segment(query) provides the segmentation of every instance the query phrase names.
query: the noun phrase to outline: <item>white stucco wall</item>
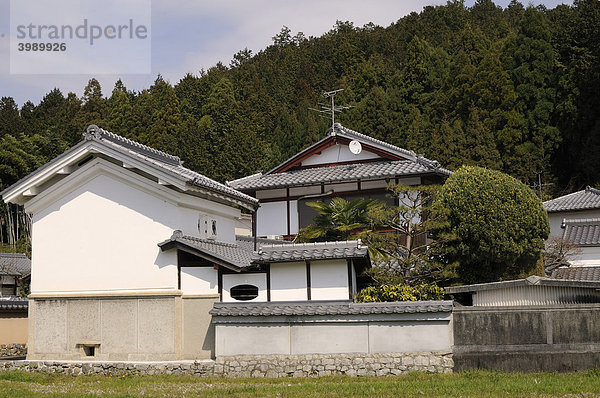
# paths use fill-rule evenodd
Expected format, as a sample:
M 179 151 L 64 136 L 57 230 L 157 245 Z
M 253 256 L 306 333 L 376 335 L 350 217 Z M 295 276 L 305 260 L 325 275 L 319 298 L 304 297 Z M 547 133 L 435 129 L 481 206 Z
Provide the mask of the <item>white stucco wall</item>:
M 589 210 L 587 211 L 563 212 L 554 212 L 548 213 L 550 228 L 551 229 L 550 234 L 551 237 L 563 237 L 563 229 L 561 228 L 561 224 L 563 219 L 579 219 L 600 218 L 600 210 Z
M 280 202 L 262 203 L 257 212 L 257 236 L 278 235 L 287 235 L 287 205 L 285 201 Z
M 314 261 L 310 263 L 311 283 L 311 300 L 346 300 L 349 298 L 348 281 L 348 270 L 346 260 L 338 260 Z
M 301 162 L 302 166 L 331 163 L 374 159 L 380 158 L 378 155 L 363 149 L 360 154 L 356 155 L 350 152 L 349 147 L 346 145 L 337 144 L 327 148 L 319 153 L 312 156 Z
M 292 263 L 274 263 L 270 265 L 270 275 L 271 301 L 288 301 L 307 300 L 307 287 L 306 262 L 294 262 Z
M 576 255 L 572 255 L 569 259 L 570 263 L 575 266 L 600 266 L 600 247 L 580 247 L 580 253 Z
M 299 231 L 299 221 L 298 206 L 298 202 L 295 200 L 291 201 L 290 202 L 290 234 L 296 235 Z
M 218 294 L 218 271 L 211 267 L 181 267 L 181 290 L 184 295 L 199 295 Z
M 267 294 L 266 273 L 248 273 L 246 274 L 224 274 L 222 280 L 223 285 L 222 288 L 222 302 L 258 302 L 267 301 Z M 252 300 L 244 301 L 239 301 L 232 298 L 230 294 L 231 288 L 237 285 L 241 285 L 242 284 L 247 284 L 257 286 L 259 289 L 259 293 L 258 297 Z
M 233 219 L 235 214 L 239 215 L 239 210 L 176 192 L 138 175 L 127 169 L 97 158 L 51 187 L 27 203 L 26 210 L 32 213 L 32 293 L 43 293 L 169 290 L 177 288 L 176 250 L 162 252 L 156 244 L 170 237 L 174 229 L 181 229 L 187 233 L 197 235 L 197 219 L 199 210 L 212 214 L 223 223 L 221 240 L 233 240 Z M 224 216 L 230 211 L 230 219 Z

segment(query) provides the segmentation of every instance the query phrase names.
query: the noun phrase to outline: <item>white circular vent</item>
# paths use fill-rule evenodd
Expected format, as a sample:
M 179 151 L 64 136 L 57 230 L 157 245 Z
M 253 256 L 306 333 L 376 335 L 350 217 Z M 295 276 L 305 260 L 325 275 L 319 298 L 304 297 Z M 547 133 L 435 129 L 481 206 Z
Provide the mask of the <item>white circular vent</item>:
M 360 142 L 355 140 L 354 140 L 349 143 L 349 148 L 350 152 L 356 155 L 360 154 L 362 150 L 362 146 Z

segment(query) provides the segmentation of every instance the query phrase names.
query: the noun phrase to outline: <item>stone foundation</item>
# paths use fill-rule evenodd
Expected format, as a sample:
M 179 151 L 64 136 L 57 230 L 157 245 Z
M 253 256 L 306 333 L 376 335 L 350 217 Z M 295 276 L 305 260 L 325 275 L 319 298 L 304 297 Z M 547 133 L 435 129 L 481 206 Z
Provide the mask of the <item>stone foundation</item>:
M 81 361 L 77 362 L 45 361 L 8 361 L 0 363 L 0 371 L 15 370 L 46 373 L 59 373 L 73 375 L 97 374 L 102 375 L 155 375 L 160 374 L 189 375 L 205 377 L 317 377 L 330 375 L 373 376 L 398 375 L 413 371 L 421 371 L 435 373 L 451 373 L 454 365 L 451 352 L 433 353 L 354 354 L 331 354 L 287 356 L 247 356 L 221 357 L 214 361 L 151 362 L 146 363 Z
M 23 344 L 2 344 L 0 347 L 0 357 L 17 357 L 26 356 L 27 352 L 27 347 Z

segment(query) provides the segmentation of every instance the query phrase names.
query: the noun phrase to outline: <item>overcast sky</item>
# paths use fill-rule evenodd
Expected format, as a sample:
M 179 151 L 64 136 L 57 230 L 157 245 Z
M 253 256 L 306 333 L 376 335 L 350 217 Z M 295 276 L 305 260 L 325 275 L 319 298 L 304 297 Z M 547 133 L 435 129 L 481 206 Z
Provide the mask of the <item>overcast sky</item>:
M 56 86 L 66 93 L 72 91 L 81 96 L 85 85 L 92 76 L 100 81 L 105 95 L 110 94 L 116 79 L 121 78 L 129 89 L 140 90 L 148 87 L 159 73 L 175 85 L 186 72 L 197 74 L 200 69 L 207 69 L 220 61 L 228 65 L 234 53 L 247 47 L 256 53 L 272 43 L 272 37 L 278 33 L 284 25 L 289 27 L 294 34 L 300 31 L 307 36 L 318 36 L 331 29 L 337 20 L 351 21 L 358 27 L 370 22 L 383 26 L 387 26 L 413 11 L 420 12 L 425 5 L 437 5 L 447 3 L 440 0 L 417 1 L 413 0 L 262 0 L 152 0 L 152 24 L 151 29 L 152 51 L 151 73 L 146 75 L 18 75 L 9 73 L 9 56 L 10 0 L 0 0 L 0 96 L 11 96 L 21 105 L 28 100 L 38 103 L 45 94 Z M 573 3 L 568 0 L 532 1 L 534 5 L 543 4 L 550 8 L 562 3 Z M 496 4 L 505 7 L 511 0 L 496 0 Z M 40 6 L 35 0 L 21 0 Z M 466 0 L 467 5 L 471 5 L 475 0 Z

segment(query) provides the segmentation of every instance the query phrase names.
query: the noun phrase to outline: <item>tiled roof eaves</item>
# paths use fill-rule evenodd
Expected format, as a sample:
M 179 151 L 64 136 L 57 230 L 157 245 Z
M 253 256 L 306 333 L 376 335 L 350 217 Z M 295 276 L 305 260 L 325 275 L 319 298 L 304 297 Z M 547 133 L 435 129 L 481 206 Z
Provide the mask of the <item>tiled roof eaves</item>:
M 424 301 L 402 302 L 360 303 L 355 303 L 347 301 L 306 301 L 304 302 L 273 302 L 251 303 L 215 303 L 209 313 L 215 317 L 276 316 L 317 316 L 324 315 L 329 316 L 344 315 L 402 314 L 411 313 L 426 313 L 453 312 L 453 301 Z
M 240 204 L 249 204 L 254 207 L 259 203 L 256 199 L 237 190 L 229 186 L 220 183 L 198 173 L 184 167 L 179 158 L 120 136 L 91 124 L 88 128 L 85 134 L 86 140 L 91 140 L 101 142 L 108 145 L 117 150 L 128 155 L 133 155 L 151 165 L 159 168 L 164 172 L 189 185 L 200 187 L 214 193 L 224 195 L 223 198 L 236 199 L 241 202 Z
M 288 171 L 283 173 L 267 174 L 251 179 L 239 182 L 238 180 L 230 182 L 231 186 L 237 189 L 245 191 L 260 189 L 274 189 L 288 187 L 293 187 L 310 186 L 323 183 L 328 184 L 349 182 L 353 182 L 357 180 L 366 181 L 372 181 L 405 176 L 452 175 L 450 171 L 442 168 L 434 169 L 429 169 L 422 165 L 416 166 L 414 162 L 405 160 L 403 161 L 384 161 L 351 165 L 343 165 Z M 386 166 L 396 170 L 381 172 L 375 169 L 380 166 Z M 339 170 L 339 176 L 333 177 L 323 177 L 323 174 L 332 174 Z
M 564 267 L 558 268 L 553 272 L 551 277 L 552 279 L 567 280 L 591 281 L 600 282 L 600 266 L 572 266 L 568 267 Z
M 548 213 L 570 211 L 583 211 L 587 210 L 600 209 L 600 190 L 588 186 L 583 190 L 579 191 L 546 201 L 542 204 Z
M 210 242 L 184 235 L 181 231 L 175 231 L 170 238 L 157 244 L 163 250 L 167 250 L 172 247 L 173 244 L 179 244 L 205 254 L 223 263 L 229 268 L 238 272 L 243 268 L 248 267 L 250 263 L 246 264 L 241 262 L 237 259 L 226 257 L 207 247 L 210 245 L 215 245 L 226 246 L 232 249 L 237 249 L 241 251 L 246 251 L 245 249 L 241 248 L 234 244 L 222 242 Z M 206 245 L 202 245 L 202 243 L 206 243 Z
M 563 239 L 567 240 L 578 246 L 589 247 L 595 247 L 600 246 L 600 218 L 592 218 L 588 219 L 567 219 L 563 220 Z

